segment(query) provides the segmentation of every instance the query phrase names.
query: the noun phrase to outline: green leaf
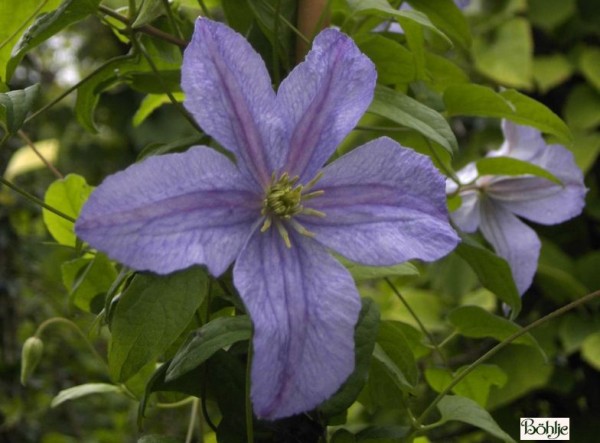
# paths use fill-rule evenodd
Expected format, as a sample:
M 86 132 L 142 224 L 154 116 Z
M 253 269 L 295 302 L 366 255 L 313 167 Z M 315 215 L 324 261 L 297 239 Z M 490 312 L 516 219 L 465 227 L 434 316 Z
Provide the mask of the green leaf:
M 376 345 L 373 354 L 373 359 L 381 365 L 385 370 L 389 377 L 398 388 L 404 392 L 413 392 L 418 380 L 418 371 L 411 348 L 402 331 L 394 322 L 385 321 L 381 322 Z
M 490 251 L 479 246 L 472 242 L 467 243 L 463 240 L 456 249 L 456 253 L 471 266 L 477 275 L 482 285 L 493 293 L 504 302 L 512 308 L 511 317 L 516 317 L 521 309 L 521 299 L 513 279 L 511 271 L 507 262 Z
M 450 153 L 457 150 L 458 145 L 455 137 L 448 123 L 439 113 L 404 94 L 395 91 L 384 87 L 378 86 L 375 91 L 375 96 L 368 111 L 372 113 L 388 119 L 398 124 L 412 129 L 418 132 L 427 138 L 441 145 Z
M 384 18 L 394 18 L 414 23 L 431 30 L 437 34 L 452 46 L 451 40 L 439 29 L 438 29 L 426 15 L 418 11 L 410 10 L 401 10 L 391 7 L 387 0 L 347 0 L 348 4 L 353 12 L 353 13 L 363 15 L 375 15 Z
M 60 391 L 53 399 L 50 406 L 53 408 L 58 406 L 65 402 L 93 394 L 122 393 L 121 389 L 118 385 L 103 383 L 89 383 L 76 386 Z
M 22 90 L 15 90 L 5 93 L 0 93 L 0 125 L 6 133 L 11 135 L 17 132 L 21 127 L 39 92 L 39 83 Z
M 319 408 L 320 413 L 327 417 L 332 417 L 342 413 L 346 410 L 353 404 L 366 382 L 372 355 L 378 333 L 380 317 L 379 310 L 376 303 L 367 298 L 362 298 L 362 307 L 357 325 L 355 329 L 355 368 L 353 372 L 336 393 L 322 404 Z
M 245 316 L 237 316 L 233 317 L 223 317 L 217 318 L 204 325 L 199 329 L 193 333 L 192 337 L 177 353 L 170 364 L 166 374 L 165 380 L 168 382 L 178 378 L 199 366 L 219 350 L 229 346 L 236 342 L 250 339 L 252 335 L 252 325 L 249 317 Z
M 564 109 L 564 117 L 570 127 L 577 129 L 592 129 L 600 126 L 600 93 L 587 84 L 581 84 L 573 87 L 568 96 Z
M 166 12 L 164 8 L 162 0 L 142 0 L 142 4 L 138 7 L 137 16 L 131 26 L 134 29 L 138 28 L 150 23 L 159 17 L 165 14 Z
M 369 35 L 368 37 L 358 40 L 357 45 L 369 58 L 376 65 L 377 71 L 378 81 L 383 84 L 407 84 L 415 80 L 416 76 L 413 54 L 401 44 L 395 41 L 380 35 Z
M 558 336 L 566 354 L 571 354 L 577 351 L 581 348 L 582 344 L 586 338 L 600 329 L 600 317 L 591 317 L 577 313 L 568 313 L 561 321 L 558 331 Z
M 581 355 L 584 360 L 593 367 L 600 372 L 600 330 L 586 337 L 583 341 L 581 347 Z
M 444 423 L 450 421 L 457 421 L 473 425 L 506 442 L 515 442 L 512 438 L 500 428 L 489 413 L 474 401 L 468 398 L 457 396 L 453 396 L 447 395 L 441 399 L 437 406 L 441 415 L 441 419 L 439 423 Z
M 138 126 L 155 110 L 161 106 L 165 104 L 171 104 L 170 99 L 167 94 L 148 94 L 142 101 L 138 109 L 133 117 L 133 126 Z M 177 101 L 182 102 L 184 99 L 184 93 L 177 92 L 172 95 Z
M 473 55 L 475 59 L 475 67 L 483 74 L 500 84 L 517 88 L 531 88 L 533 75 L 533 44 L 530 26 L 527 20 L 523 18 L 514 18 L 503 23 L 495 29 L 495 35 L 490 39 L 481 37 L 474 40 L 473 45 Z
M 580 14 L 582 11 L 577 11 L 576 0 L 528 0 L 527 4 L 529 17 L 532 23 L 548 31 L 552 30 L 575 14 Z
M 563 184 L 556 176 L 545 169 L 531 163 L 511 157 L 486 157 L 477 161 L 476 164 L 477 169 L 480 175 L 504 175 L 508 176 L 531 175 L 544 178 L 559 185 Z
M 469 398 L 477 402 L 480 406 L 485 408 L 491 387 L 496 386 L 503 387 L 507 380 L 507 376 L 497 365 L 485 365 L 483 364 L 478 366 L 468 374 L 456 385 L 452 388 L 452 392 L 463 397 Z M 463 366 L 457 370 L 454 374 L 449 370 L 444 368 L 428 368 L 425 372 L 425 377 L 429 385 L 438 393 L 442 392 L 467 366 Z
M 540 354 L 536 352 L 532 352 L 530 347 L 519 345 L 509 345 L 494 356 L 488 361 L 488 364 L 494 364 L 500 367 L 506 374 L 509 381 L 502 388 L 494 387 L 490 392 L 487 409 L 492 410 L 500 406 L 509 404 L 525 395 L 533 390 L 546 387 L 549 381 L 553 371 L 553 365 L 548 364 L 547 360 Z
M 378 266 L 367 266 L 352 262 L 342 257 L 338 256 L 337 258 L 351 273 L 355 281 L 361 281 L 377 279 L 385 277 L 397 276 L 402 277 L 418 277 L 420 274 L 417 268 L 409 262 L 402 263 L 397 265 L 377 267 Z
M 56 10 L 45 14 L 38 17 L 32 25 L 27 29 L 13 49 L 10 60 L 7 65 L 7 78 L 11 78 L 15 69 L 26 53 L 65 28 L 70 25 L 85 18 L 89 15 L 95 13 L 101 0 L 64 0 Z
M 499 93 L 515 107 L 515 114 L 511 117 L 506 117 L 518 123 L 531 126 L 536 128 L 543 132 L 554 135 L 564 144 L 570 144 L 572 141 L 572 135 L 568 127 L 557 115 L 544 105 L 537 101 L 515 90 L 507 90 Z
M 70 261 L 64 262 L 61 266 L 63 284 L 69 291 L 69 297 L 73 304 L 84 311 L 97 313 L 104 307 L 104 297 L 118 275 L 112 262 L 103 253 L 98 253 L 92 258 L 78 258 Z
M 533 62 L 533 74 L 536 84 L 541 92 L 545 93 L 555 87 L 566 81 L 573 73 L 574 68 L 567 58 L 560 54 L 555 54 L 553 55 L 536 57 Z
M 94 113 L 100 97 L 101 93 L 119 81 L 123 81 L 121 75 L 138 67 L 139 59 L 133 55 L 126 55 L 116 57 L 107 62 L 89 79 L 80 86 L 77 91 L 77 97 L 75 107 L 75 112 L 78 122 L 87 130 L 94 133 L 98 131 L 94 119 Z
M 506 90 L 500 93 L 496 93 L 490 88 L 472 84 L 456 85 L 448 87 L 444 93 L 444 101 L 448 115 L 452 116 L 461 115 L 500 118 L 505 118 L 520 124 L 532 126 L 544 132 L 554 135 L 565 144 L 569 144 L 572 140 L 572 136 L 567 126 L 560 118 L 544 105 L 514 90 Z
M 506 339 L 523 328 L 507 319 L 506 319 L 493 314 L 477 306 L 463 306 L 457 308 L 450 312 L 448 319 L 451 325 L 455 327 L 457 332 L 464 336 L 472 338 L 493 338 L 500 342 Z M 544 356 L 546 356 L 535 339 L 530 333 L 526 333 L 513 341 L 513 343 L 527 345 L 536 348 Z
M 55 208 L 76 220 L 82 207 L 92 191 L 92 187 L 88 185 L 83 177 L 75 174 L 69 174 L 63 179 L 57 180 L 50 185 L 46 192 L 44 200 L 46 204 Z M 76 239 L 73 223 L 43 208 L 43 220 L 49 232 L 56 241 L 61 244 L 75 247 L 76 243 Z
M 47 1 L 33 0 L 21 0 L 17 1 L 4 1 L 0 2 L 0 81 L 8 82 L 10 78 L 6 76 L 6 67 L 13 47 L 29 24 L 34 20 L 37 15 L 54 9 L 59 5 L 60 0 L 51 0 Z
M 429 0 L 409 0 L 409 3 L 417 10 L 426 14 L 433 24 L 443 32 L 453 41 L 464 48 L 469 48 L 471 44 L 471 36 L 467 20 L 461 11 L 452 0 L 437 0 L 433 2 Z
M 159 357 L 177 338 L 186 328 L 207 295 L 209 278 L 204 268 L 193 267 L 192 268 L 165 276 L 159 276 L 151 274 L 137 274 L 123 293 L 113 314 L 111 328 L 111 344 L 108 358 L 111 377 L 116 381 L 122 382 L 129 379 L 148 363 Z
M 600 48 L 594 47 L 585 47 L 580 54 L 579 64 L 579 68 L 590 84 L 594 86 L 597 91 L 600 91 Z

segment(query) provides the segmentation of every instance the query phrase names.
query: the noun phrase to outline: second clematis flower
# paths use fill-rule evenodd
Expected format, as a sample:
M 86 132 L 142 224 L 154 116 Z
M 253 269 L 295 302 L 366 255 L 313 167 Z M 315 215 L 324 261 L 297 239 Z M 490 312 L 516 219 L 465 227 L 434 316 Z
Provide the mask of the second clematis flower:
M 351 131 L 372 100 L 376 78 L 374 66 L 346 35 L 330 28 L 317 36 L 306 60 L 294 69 L 275 92 L 263 61 L 243 37 L 221 23 L 199 18 L 191 42 L 185 51 L 182 72 L 182 87 L 186 95 L 185 105 L 203 129 L 236 157 L 234 162 L 209 147 L 194 147 L 184 153 L 152 157 L 107 178 L 91 195 L 76 223 L 76 233 L 89 244 L 132 268 L 165 274 L 197 264 L 206 265 L 211 274 L 219 277 L 234 261 L 233 280 L 254 324 L 251 394 L 256 416 L 272 420 L 312 409 L 334 393 L 354 369 L 354 330 L 361 304 L 351 274 L 329 254 L 329 249 L 362 264 L 387 266 L 415 258 L 432 261 L 450 252 L 459 240 L 448 222 L 443 178 L 428 159 L 386 138 L 376 139 L 323 167 L 341 140 Z
M 586 191 L 581 170 L 576 165 L 572 154 L 562 145 L 547 145 L 539 131 L 533 128 L 519 125 L 503 120 L 502 125 L 505 141 L 499 149 L 487 154 L 491 157 L 509 157 L 528 162 L 546 169 L 561 181 L 560 185 L 543 178 L 532 176 L 479 176 L 475 163 L 471 163 L 457 173 L 462 187 L 448 180 L 447 193 L 458 192 L 462 200 L 461 206 L 451 214 L 451 218 L 460 229 L 468 233 L 474 232 L 478 229 L 501 257 L 508 261 L 518 290 L 521 295 L 530 287 L 536 270 L 541 247 L 541 243 L 535 231 L 517 217 L 521 217 L 533 222 L 545 225 L 561 223 L 580 214 L 583 208 Z

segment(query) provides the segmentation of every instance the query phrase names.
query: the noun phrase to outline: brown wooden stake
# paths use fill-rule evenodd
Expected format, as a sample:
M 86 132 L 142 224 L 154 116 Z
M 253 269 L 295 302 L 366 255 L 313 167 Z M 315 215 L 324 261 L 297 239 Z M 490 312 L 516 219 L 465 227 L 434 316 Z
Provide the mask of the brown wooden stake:
M 299 31 L 311 41 L 318 32 L 329 25 L 330 18 L 329 13 L 326 9 L 328 6 L 328 0 L 299 0 L 297 14 L 297 23 Z M 298 38 L 296 48 L 296 58 L 298 62 L 302 61 L 310 46 L 300 38 Z

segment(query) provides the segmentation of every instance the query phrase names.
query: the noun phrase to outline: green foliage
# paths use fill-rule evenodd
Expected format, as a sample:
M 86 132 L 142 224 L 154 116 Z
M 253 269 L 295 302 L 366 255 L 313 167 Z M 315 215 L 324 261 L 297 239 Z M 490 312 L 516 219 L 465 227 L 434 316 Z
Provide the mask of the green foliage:
M 528 175 L 532 175 L 544 178 L 560 185 L 563 183 L 554 175 L 545 169 L 527 162 L 508 157 L 487 157 L 481 159 L 476 162 L 477 169 L 480 175 L 504 175 L 509 176 Z
M 368 111 L 370 112 L 389 119 L 396 123 L 405 127 L 413 129 L 429 139 L 439 144 L 451 152 L 457 150 L 457 144 L 456 139 L 447 122 L 439 113 L 404 94 L 399 93 L 384 87 L 377 87 L 374 99 Z
M 483 429 L 492 435 L 506 442 L 512 442 L 516 441 L 500 428 L 489 413 L 474 401 L 464 397 L 447 395 L 439 402 L 438 406 L 441 416 L 441 424 L 450 421 L 460 421 L 477 427 Z
M 66 178 L 57 180 L 48 187 L 44 200 L 47 205 L 57 209 L 68 216 L 76 219 L 83 205 L 91 193 L 93 188 L 88 185 L 83 177 L 75 174 L 69 174 Z M 74 231 L 74 225 L 72 221 L 67 220 L 44 208 L 43 214 L 44 222 L 48 230 L 55 240 L 60 244 L 68 246 L 75 246 L 76 242 L 76 237 Z
M 83 19 L 97 10 L 100 0 L 63 0 L 60 6 L 54 11 L 39 16 L 25 32 L 12 50 L 11 57 L 6 66 L 6 74 L 7 78 L 11 78 L 15 69 L 26 53 L 66 27 L 74 23 Z
M 164 353 L 186 328 L 207 295 L 208 287 L 208 277 L 205 270 L 198 268 L 192 268 L 163 277 L 140 274 L 135 276 L 120 298 L 112 316 L 111 329 L 113 337 L 108 357 L 111 376 L 115 381 L 124 382 L 134 375 L 143 367 Z
M 5 137 L 14 134 L 20 129 L 38 94 L 39 90 L 39 83 L 22 90 L 15 90 L 5 93 L 0 93 L 0 125 L 5 132 Z

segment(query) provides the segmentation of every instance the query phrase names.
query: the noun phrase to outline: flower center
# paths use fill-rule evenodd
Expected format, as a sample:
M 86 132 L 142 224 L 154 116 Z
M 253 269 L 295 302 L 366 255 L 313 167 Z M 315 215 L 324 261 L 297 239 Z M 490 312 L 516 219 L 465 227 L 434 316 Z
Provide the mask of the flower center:
M 273 224 L 277 228 L 287 247 L 292 247 L 287 230 L 285 225 L 291 225 L 298 233 L 314 238 L 314 234 L 303 227 L 298 221 L 293 219 L 294 215 L 301 214 L 324 217 L 325 213 L 309 208 L 305 208 L 302 203 L 307 200 L 324 194 L 323 190 L 308 192 L 317 182 L 321 178 L 322 174 L 318 174 L 315 178 L 305 185 L 297 185 L 299 177 L 290 177 L 286 171 L 278 179 L 273 172 L 270 185 L 263 200 L 261 214 L 266 218 L 260 232 L 266 232 Z

